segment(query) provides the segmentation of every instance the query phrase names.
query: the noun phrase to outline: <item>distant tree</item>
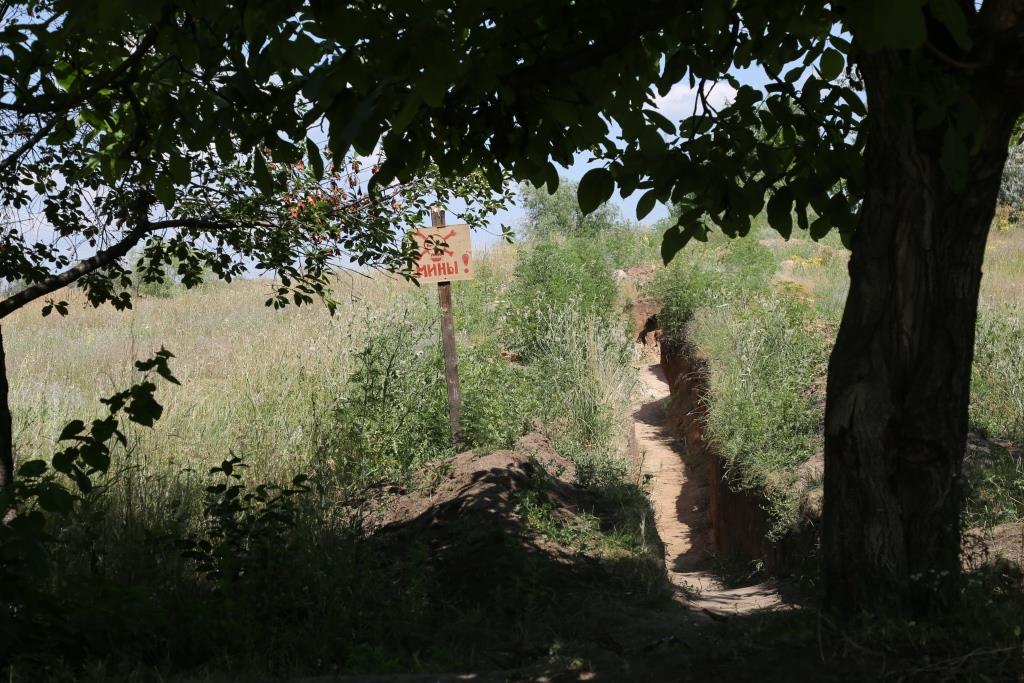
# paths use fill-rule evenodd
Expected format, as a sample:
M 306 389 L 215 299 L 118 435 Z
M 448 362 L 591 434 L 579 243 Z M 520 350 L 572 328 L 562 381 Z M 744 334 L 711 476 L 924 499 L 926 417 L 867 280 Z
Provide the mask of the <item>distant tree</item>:
M 526 182 L 520 185 L 519 200 L 526 212 L 524 223 L 526 236 L 546 239 L 556 236 L 583 237 L 591 237 L 614 228 L 622 219 L 613 204 L 605 203 L 589 214 L 582 211 L 577 196 L 578 184 L 562 177 L 554 194 Z

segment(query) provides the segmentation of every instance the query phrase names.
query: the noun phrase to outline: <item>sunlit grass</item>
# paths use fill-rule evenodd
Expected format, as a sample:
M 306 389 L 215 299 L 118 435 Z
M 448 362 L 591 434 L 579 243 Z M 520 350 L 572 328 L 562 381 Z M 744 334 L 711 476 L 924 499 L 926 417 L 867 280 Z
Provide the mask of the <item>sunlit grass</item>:
M 770 511 L 781 526 L 794 521 L 801 491 L 795 474 L 801 463 L 822 450 L 823 392 L 826 361 L 836 334 L 849 288 L 848 252 L 834 234 L 817 243 L 799 234 L 786 241 L 764 228 L 756 239 L 758 246 L 771 255 L 772 269 L 766 276 L 762 256 L 741 240 L 730 242 L 714 236 L 709 243 L 689 246 L 659 279 L 664 307 L 660 319 L 668 334 L 686 333 L 698 352 L 707 358 L 710 387 L 707 418 L 709 430 L 732 472 L 734 485 L 759 488 L 769 499 Z M 1024 317 L 1020 303 L 1024 288 L 1024 229 L 993 230 L 988 247 L 982 286 L 971 397 L 971 430 L 987 437 L 1024 443 Z M 976 484 L 1004 492 L 1019 489 L 1020 477 L 1003 477 L 996 488 L 976 466 L 970 471 L 985 480 Z M 1018 472 L 1020 463 L 1004 451 L 1011 462 L 999 471 Z M 1003 509 L 1021 509 L 1007 497 Z

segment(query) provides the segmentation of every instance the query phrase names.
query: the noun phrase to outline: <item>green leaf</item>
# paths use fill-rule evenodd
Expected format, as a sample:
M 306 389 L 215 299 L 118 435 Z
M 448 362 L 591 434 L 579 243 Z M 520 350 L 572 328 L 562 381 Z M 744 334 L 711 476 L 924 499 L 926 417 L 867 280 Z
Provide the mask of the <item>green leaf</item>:
M 545 166 L 546 184 L 547 190 L 549 194 L 554 194 L 558 188 L 560 183 L 560 177 L 557 169 L 554 164 L 549 162 Z
M 75 498 L 72 494 L 60 486 L 54 485 L 50 485 L 41 490 L 36 496 L 40 506 L 46 511 L 61 514 L 68 514 L 72 512 Z
M 324 162 L 319 149 L 312 141 L 307 138 L 306 143 L 307 156 L 315 177 L 318 180 L 322 180 L 324 175 Z
M 657 127 L 663 132 L 668 135 L 674 135 L 676 132 L 676 128 L 675 124 L 661 113 L 650 109 L 645 109 L 644 112 L 645 116 Z
M 608 168 L 597 168 L 589 171 L 583 176 L 579 184 L 577 194 L 580 207 L 584 214 L 591 213 L 604 203 L 610 199 L 614 190 L 614 180 Z
M 772 195 L 767 204 L 767 215 L 770 226 L 786 239 L 790 237 L 793 228 L 792 205 L 792 199 L 791 194 L 788 188 L 782 187 Z
M 169 161 L 169 167 L 170 175 L 174 182 L 180 185 L 186 185 L 191 179 L 191 170 L 188 158 L 179 154 L 171 154 Z
M 308 69 L 317 62 L 322 53 L 317 43 L 307 35 L 303 34 L 299 34 L 291 41 L 286 44 L 285 49 L 285 53 L 291 65 L 297 69 L 304 71 Z
M 664 265 L 668 265 L 677 253 L 685 247 L 692 236 L 687 233 L 683 233 L 678 226 L 673 226 L 664 233 L 661 248 L 661 253 Z
M 837 50 L 830 48 L 825 50 L 821 57 L 819 65 L 819 70 L 823 79 L 829 81 L 836 79 L 842 72 L 845 65 L 845 61 L 842 54 Z
M 968 51 L 972 46 L 967 19 L 960 4 L 954 0 L 929 0 L 929 5 L 933 16 L 944 25 L 960 48 Z
M 816 241 L 825 237 L 832 228 L 830 221 L 824 216 L 820 216 L 811 223 L 809 229 L 809 233 L 811 238 Z
M 173 180 L 166 174 L 162 173 L 155 178 L 154 185 L 154 193 L 166 209 L 170 210 L 174 206 L 176 198 L 175 186 Z
M 849 12 L 849 27 L 855 39 L 864 49 L 873 50 L 888 48 L 899 49 L 915 49 L 921 47 L 926 39 L 926 24 L 922 6 L 923 0 L 865 0 L 851 5 Z
M 800 229 L 805 231 L 809 229 L 807 210 L 807 205 L 798 201 L 795 204 L 795 208 L 797 224 Z
M 133 391 L 132 401 L 126 409 L 129 419 L 136 423 L 144 426 L 151 427 L 159 419 L 162 414 L 163 410 L 162 406 L 156 401 L 151 391 Z
M 254 154 L 253 163 L 254 178 L 260 191 L 267 195 L 271 195 L 274 190 L 274 182 L 271 176 L 264 158 L 260 150 L 257 149 Z
M 959 192 L 965 188 L 967 183 L 968 159 L 968 151 L 964 139 L 958 130 L 952 125 L 947 127 L 943 141 L 940 163 L 948 183 L 954 191 Z
M 427 105 L 431 107 L 437 108 L 441 106 L 450 84 L 448 76 L 439 68 L 435 65 L 431 65 L 426 68 L 417 83 L 416 92 Z
M 639 221 L 646 217 L 655 207 L 657 199 L 657 191 L 652 189 L 648 191 L 638 200 L 636 208 L 636 216 L 638 221 Z
M 81 449 L 81 457 L 83 462 L 95 472 L 105 472 L 109 469 L 110 461 L 110 456 L 109 449 L 105 446 L 101 444 L 91 444 L 90 447 Z
M 723 0 L 705 0 L 702 4 L 702 18 L 705 29 L 708 34 L 713 34 L 717 33 L 727 26 L 727 22 L 728 6 L 733 3 Z
M 222 131 L 215 136 L 214 141 L 216 151 L 221 161 L 225 163 L 230 163 L 234 158 L 235 152 L 234 143 L 229 132 Z
M 67 474 L 70 473 L 77 457 L 77 450 L 74 448 L 68 448 L 63 451 L 56 453 L 51 460 L 51 464 L 54 470 Z
M 71 470 L 69 475 L 74 481 L 81 492 L 87 494 L 91 492 L 93 488 L 93 483 L 87 474 L 77 467 Z

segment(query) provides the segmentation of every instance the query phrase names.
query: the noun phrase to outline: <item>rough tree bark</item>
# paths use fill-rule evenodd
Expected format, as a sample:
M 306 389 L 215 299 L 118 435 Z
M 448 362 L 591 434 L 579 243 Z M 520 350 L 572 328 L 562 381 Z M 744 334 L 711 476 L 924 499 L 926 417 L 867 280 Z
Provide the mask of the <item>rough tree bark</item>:
M 13 444 L 12 419 L 9 403 L 9 386 L 7 376 L 6 359 L 4 347 L 2 326 L 0 328 L 0 489 L 11 487 L 14 482 Z M 12 511 L 0 507 L 0 517 L 5 524 L 8 520 Z
M 983 255 L 1011 134 L 1022 106 L 998 81 L 986 82 L 983 73 L 964 77 L 964 85 L 980 105 L 984 138 L 968 161 L 966 189 L 953 193 L 942 167 L 943 131 L 917 131 L 918 115 L 905 95 L 907 54 L 890 51 L 867 55 L 860 61 L 870 111 L 865 154 L 867 186 L 850 260 L 851 289 L 829 365 L 825 435 L 825 485 L 822 551 L 827 606 L 840 615 L 879 610 L 916 614 L 938 611 L 955 599 L 960 573 L 961 467 L 966 444 L 970 379 Z

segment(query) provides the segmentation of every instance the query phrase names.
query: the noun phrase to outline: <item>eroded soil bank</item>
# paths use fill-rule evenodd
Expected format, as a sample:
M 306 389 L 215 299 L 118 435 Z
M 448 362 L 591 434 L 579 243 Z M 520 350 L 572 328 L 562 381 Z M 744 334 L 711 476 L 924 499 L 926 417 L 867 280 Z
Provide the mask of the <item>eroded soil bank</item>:
M 793 596 L 783 594 L 775 581 L 758 581 L 753 574 L 730 581 L 723 575 L 722 539 L 735 554 L 737 547 L 755 557 L 761 550 L 762 527 L 751 524 L 746 535 L 737 524 L 761 522 L 754 512 L 759 509 L 740 498 L 741 507 L 736 505 L 736 495 L 724 485 L 715 464 L 717 460 L 705 446 L 695 411 L 697 404 L 687 384 L 691 379 L 688 373 L 678 374 L 678 366 L 669 365 L 666 373 L 655 352 L 649 348 L 642 356 L 641 377 L 641 397 L 635 412 L 637 450 L 646 476 L 659 534 L 664 544 L 666 571 L 681 598 L 693 607 L 714 616 L 741 614 L 781 607 Z M 670 387 L 674 378 L 675 395 L 670 396 Z
M 704 432 L 704 398 L 708 391 L 706 369 L 701 359 L 684 344 L 659 344 L 660 365 L 671 394 L 668 420 L 674 433 L 681 442 L 689 460 L 702 471 L 707 491 L 706 515 L 712 551 L 721 564 L 741 568 L 745 565 L 752 569 L 759 567 L 775 575 L 803 574 L 812 571 L 817 551 L 820 508 L 812 501 L 803 507 L 799 527 L 774 543 L 769 538 L 770 520 L 765 499 L 755 491 L 738 491 L 729 486 L 724 461 Z M 820 458 L 816 458 L 806 469 L 820 469 Z
M 535 683 L 561 681 L 740 681 L 841 680 L 812 650 L 793 643 L 765 645 L 770 636 L 789 626 L 793 612 L 767 609 L 781 602 L 773 583 L 727 589 L 716 577 L 707 544 L 707 524 L 700 525 L 701 487 L 688 485 L 686 466 L 666 417 L 667 385 L 653 361 L 643 368 L 644 397 L 635 410 L 637 454 L 643 458 L 652 504 L 645 518 L 657 522 L 661 540 L 650 525 L 648 558 L 624 555 L 612 548 L 551 532 L 592 523 L 611 528 L 622 523 L 595 493 L 575 484 L 574 466 L 537 433 L 522 438 L 513 449 L 488 453 L 466 452 L 423 474 L 432 483 L 413 492 L 389 486 L 364 501 L 367 542 L 382 551 L 366 555 L 389 565 L 407 564 L 405 581 L 422 580 L 424 619 L 435 621 L 435 631 L 424 634 L 422 648 L 457 647 L 461 629 L 452 622 L 464 622 L 479 650 L 458 655 L 466 665 L 453 664 L 454 672 L 332 675 L 302 679 L 306 683 L 411 683 L 473 681 Z M 543 504 L 545 525 L 538 529 L 535 504 Z M 387 571 L 385 564 L 365 567 L 366 571 Z

